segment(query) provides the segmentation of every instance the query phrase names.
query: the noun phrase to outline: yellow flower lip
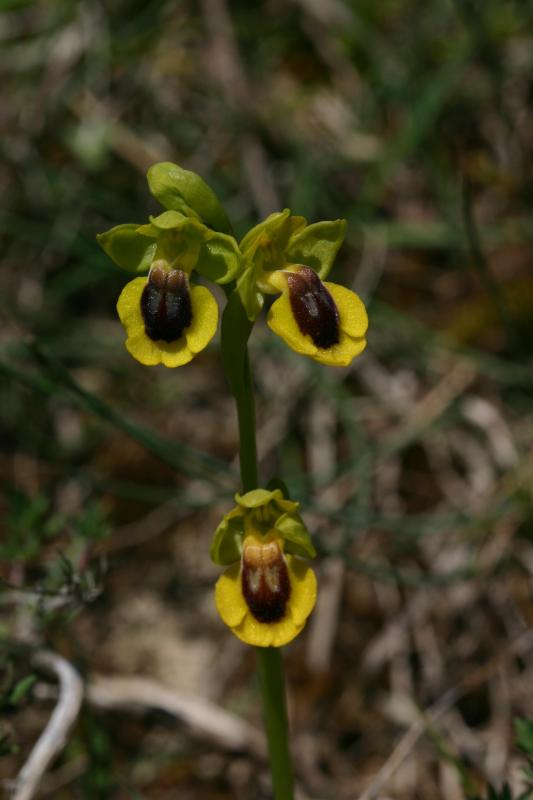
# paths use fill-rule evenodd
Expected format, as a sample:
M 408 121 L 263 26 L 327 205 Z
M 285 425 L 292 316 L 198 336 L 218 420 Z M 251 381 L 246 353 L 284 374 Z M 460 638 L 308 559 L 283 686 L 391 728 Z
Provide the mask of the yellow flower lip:
M 124 287 L 117 303 L 119 318 L 127 333 L 126 348 L 137 361 L 148 366 L 162 364 L 168 367 L 177 367 L 190 362 L 195 355 L 205 348 L 215 334 L 218 323 L 218 307 L 215 299 L 209 290 L 202 286 L 190 286 L 183 271 L 166 269 L 165 262 L 155 262 L 149 276 L 135 278 Z M 188 321 L 187 309 L 190 304 L 190 321 L 188 325 L 183 324 Z
M 267 322 L 270 328 L 298 353 L 309 356 L 320 363 L 332 366 L 346 366 L 367 347 L 365 335 L 368 325 L 368 317 L 363 303 L 354 292 L 331 282 L 321 281 L 314 271 L 301 265 L 294 265 L 270 275 L 270 281 L 282 294 L 273 304 L 268 315 Z
M 253 646 L 264 647 L 279 647 L 288 643 L 301 632 L 316 602 L 317 585 L 314 573 L 305 561 L 295 556 L 283 554 L 283 540 L 272 532 L 266 536 L 255 534 L 246 536 L 241 561 L 230 566 L 218 579 L 215 590 L 215 602 L 218 611 L 223 620 L 240 640 Z

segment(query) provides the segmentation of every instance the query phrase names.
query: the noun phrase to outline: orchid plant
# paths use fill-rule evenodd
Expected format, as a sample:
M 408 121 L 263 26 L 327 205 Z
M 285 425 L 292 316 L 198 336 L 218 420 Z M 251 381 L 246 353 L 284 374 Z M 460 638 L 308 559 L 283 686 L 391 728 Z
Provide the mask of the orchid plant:
M 293 785 L 280 648 L 300 633 L 316 602 L 317 581 L 307 561 L 317 554 L 299 511 L 299 504 L 291 499 L 283 482 L 274 477 L 265 488 L 260 486 L 256 452 L 254 399 L 247 343 L 254 324 L 261 313 L 267 295 L 279 295 L 268 310 L 267 325 L 296 352 L 327 366 L 346 366 L 365 349 L 368 320 L 365 307 L 355 292 L 326 280 L 345 235 L 345 220 L 322 221 L 312 224 L 286 210 L 272 214 L 236 242 L 228 216 L 212 189 L 196 174 L 169 162 L 154 164 L 147 174 L 149 190 L 165 210 L 147 223 L 119 225 L 97 237 L 102 248 L 119 267 L 136 275 L 123 289 L 117 303 L 118 316 L 126 332 L 126 349 L 137 361 L 146 366 L 162 365 L 172 368 L 185 365 L 206 348 L 218 329 L 219 313 L 217 301 L 209 289 L 194 282 L 197 276 L 225 287 L 227 300 L 221 323 L 221 362 L 237 404 L 242 492 L 235 496 L 236 506 L 225 515 L 214 534 L 211 550 L 212 561 L 226 568 L 215 586 L 215 603 L 222 620 L 241 641 L 256 648 L 275 796 L 276 800 L 293 800 Z

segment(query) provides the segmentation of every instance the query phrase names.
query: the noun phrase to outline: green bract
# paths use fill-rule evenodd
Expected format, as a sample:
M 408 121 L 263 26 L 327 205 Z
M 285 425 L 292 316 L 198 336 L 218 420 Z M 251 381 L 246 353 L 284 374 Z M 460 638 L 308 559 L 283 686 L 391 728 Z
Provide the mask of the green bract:
M 292 264 L 299 264 L 311 267 L 322 279 L 327 276 L 344 238 L 346 224 L 344 220 L 324 221 L 307 226 L 305 218 L 298 216 L 292 216 L 288 208 L 283 211 L 272 214 L 264 221 L 250 230 L 239 244 L 244 258 L 244 270 L 237 283 L 237 289 L 248 317 L 252 321 L 256 319 L 264 303 L 264 294 L 273 294 L 278 291 L 269 281 L 270 274 Z
M 284 540 L 285 553 L 311 558 L 315 556 L 316 552 L 304 523 L 297 511 L 299 504 L 284 497 L 280 488 L 272 491 L 257 489 L 242 495 L 237 494 L 235 498 L 237 505 L 225 516 L 215 532 L 211 547 L 211 557 L 214 562 L 221 565 L 228 565 L 240 560 L 244 536 L 252 533 L 266 535 L 273 530 Z
M 231 225 L 226 213 L 214 192 L 199 175 L 170 162 L 163 162 L 153 165 L 148 171 L 147 176 L 150 192 L 165 208 L 180 212 L 186 216 L 196 218 L 203 222 L 213 229 L 226 233 L 231 233 Z

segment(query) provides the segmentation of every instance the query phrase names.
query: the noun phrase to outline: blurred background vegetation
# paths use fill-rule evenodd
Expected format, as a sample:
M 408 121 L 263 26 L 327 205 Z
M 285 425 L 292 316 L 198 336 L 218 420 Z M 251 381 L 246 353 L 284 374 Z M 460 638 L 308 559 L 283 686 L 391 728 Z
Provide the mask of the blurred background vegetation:
M 240 235 L 270 212 L 287 206 L 310 221 L 346 217 L 349 233 L 331 278 L 355 288 L 369 305 L 369 349 L 350 369 L 334 371 L 300 359 L 258 323 L 251 344 L 258 399 L 259 446 L 263 479 L 281 474 L 301 504 L 319 549 L 320 602 L 306 631 L 286 652 L 300 798 L 421 799 L 514 798 L 527 790 L 523 756 L 514 741 L 513 718 L 533 716 L 533 503 L 533 358 L 533 4 L 521 0 L 298 0 L 169 2 L 165 0 L 2 0 L 0 7 L 0 376 L 0 778 L 10 787 L 57 702 L 57 679 L 39 654 L 46 649 L 75 667 L 88 692 L 66 747 L 42 779 L 37 796 L 64 799 L 269 798 L 268 772 L 255 734 L 261 725 L 252 654 L 226 631 L 213 610 L 212 589 L 217 572 L 207 557 L 211 533 L 237 487 L 235 417 L 215 345 L 184 369 L 144 368 L 128 356 L 114 306 L 127 277 L 96 247 L 95 234 L 121 222 L 142 222 L 157 209 L 147 192 L 145 171 L 154 161 L 171 160 L 199 173 L 216 189 Z M 517 729 L 521 751 L 533 751 L 533 733 L 524 719 Z M 192 705 L 194 724 L 171 700 L 184 695 Z M 210 715 L 222 707 L 227 713 L 216 727 Z

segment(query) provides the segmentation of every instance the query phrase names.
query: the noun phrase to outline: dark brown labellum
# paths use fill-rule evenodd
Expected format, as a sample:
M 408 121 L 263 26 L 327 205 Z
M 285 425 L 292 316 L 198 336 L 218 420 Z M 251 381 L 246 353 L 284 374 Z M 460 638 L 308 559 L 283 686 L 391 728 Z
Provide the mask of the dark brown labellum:
M 286 564 L 279 544 L 275 541 L 262 543 L 245 544 L 243 552 L 242 567 L 242 592 L 249 609 L 253 616 L 260 622 L 266 623 L 277 622 L 284 617 L 287 603 L 291 593 L 290 580 Z
M 141 295 L 140 306 L 147 336 L 154 341 L 161 340 L 169 343 L 178 340 L 182 335 L 185 328 L 189 327 L 192 321 L 192 311 L 190 293 L 187 278 L 184 272 L 180 270 L 172 270 L 168 272 L 160 267 L 153 267 L 149 274 L 147 283 Z
M 340 340 L 339 317 L 337 308 L 331 295 L 318 276 L 311 268 L 301 267 L 298 271 L 289 273 L 287 279 L 291 308 L 298 327 L 304 335 L 309 335 L 316 346 L 325 349 L 337 344 Z

